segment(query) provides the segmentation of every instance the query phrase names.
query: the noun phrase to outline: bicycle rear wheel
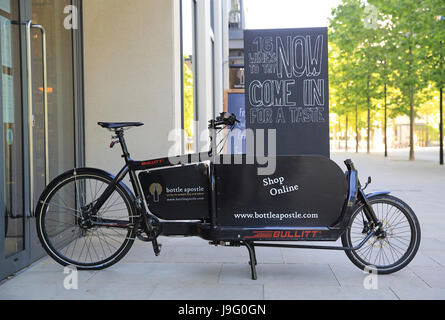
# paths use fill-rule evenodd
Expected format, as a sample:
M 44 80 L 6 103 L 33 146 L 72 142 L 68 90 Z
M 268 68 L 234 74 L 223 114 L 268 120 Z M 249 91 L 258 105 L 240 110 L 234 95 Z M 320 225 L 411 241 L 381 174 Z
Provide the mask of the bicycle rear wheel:
M 70 265 L 82 270 L 95 270 L 107 268 L 122 259 L 132 246 L 136 235 L 135 222 L 139 219 L 133 198 L 122 184 L 117 185 L 114 191 L 95 216 L 87 211 L 103 193 L 107 187 L 112 183 L 113 177 L 103 171 L 94 169 L 77 169 L 66 173 L 55 179 L 42 194 L 36 209 L 36 215 L 37 233 L 42 245 L 49 255 L 59 263 L 65 266 Z M 118 222 L 115 227 L 111 226 L 113 221 Z M 100 225 L 105 221 L 109 223 Z

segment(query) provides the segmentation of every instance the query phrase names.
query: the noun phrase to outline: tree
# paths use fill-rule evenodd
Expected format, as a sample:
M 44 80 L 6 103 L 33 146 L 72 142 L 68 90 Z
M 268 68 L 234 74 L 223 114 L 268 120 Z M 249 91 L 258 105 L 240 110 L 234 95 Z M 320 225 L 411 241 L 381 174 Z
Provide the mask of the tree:
M 184 128 L 187 138 L 190 138 L 194 136 L 193 132 L 194 118 L 194 83 L 192 70 L 190 68 L 185 62 L 183 65 L 184 89 L 183 87 L 184 93 L 184 104 L 183 109 L 184 107 Z M 184 60 L 187 60 L 187 55 Z
M 333 10 L 330 22 L 330 39 L 341 51 L 340 56 L 345 61 L 341 67 L 344 75 L 342 81 L 345 83 L 349 93 L 359 93 L 349 100 L 355 108 L 356 112 L 356 121 L 357 123 L 358 107 L 363 104 L 362 93 L 365 92 L 366 96 L 365 100 L 367 113 L 367 152 L 370 153 L 371 119 L 371 113 L 374 108 L 371 102 L 371 98 L 375 93 L 376 89 L 376 85 L 372 82 L 376 67 L 376 40 L 377 36 L 372 28 L 370 28 L 366 21 L 366 7 L 360 0 L 344 0 L 338 7 Z
M 392 35 L 388 22 L 381 25 L 377 32 L 378 32 L 376 52 L 377 59 L 376 66 L 378 87 L 376 99 L 383 100 L 383 113 L 384 149 L 384 156 L 387 157 L 388 155 L 387 122 L 388 123 L 389 112 L 388 108 L 390 103 L 389 98 L 391 88 L 394 84 L 393 69 L 392 61 L 393 61 L 395 49 L 387 34 Z M 389 21 L 387 17 L 380 13 L 380 21 Z
M 425 13 L 425 31 L 427 35 L 425 46 L 429 49 L 429 53 L 426 58 L 426 62 L 430 67 L 428 68 L 427 75 L 428 80 L 434 84 L 439 90 L 439 101 L 440 119 L 439 123 L 440 141 L 440 164 L 444 165 L 443 146 L 443 117 L 442 112 L 443 108 L 442 104 L 443 98 L 443 90 L 445 79 L 445 70 L 443 66 L 444 59 L 443 50 L 444 50 L 443 43 L 445 39 L 445 20 L 442 20 L 445 15 L 445 3 L 441 0 L 426 0 L 425 3 L 426 8 Z M 438 18 L 442 15 L 442 19 Z
M 437 103 L 442 107 L 442 89 L 445 81 L 443 47 L 445 32 L 443 21 L 436 21 L 435 16 L 445 15 L 445 2 L 441 0 L 420 0 L 416 1 L 404 0 L 343 0 L 339 6 L 333 10 L 330 22 L 330 39 L 336 52 L 330 55 L 330 64 L 333 69 L 331 83 L 334 95 L 342 95 L 331 99 L 337 103 L 333 111 L 340 116 L 355 112 L 351 105 L 355 105 L 356 125 L 356 136 L 358 140 L 358 129 L 362 114 L 366 109 L 367 135 L 367 151 L 370 152 L 370 141 L 373 124 L 371 119 L 384 125 L 376 125 L 384 130 L 385 157 L 388 153 L 387 128 L 388 119 L 407 114 L 410 120 L 410 160 L 414 160 L 414 138 L 415 120 L 420 111 L 427 111 L 419 108 L 430 98 L 427 93 L 435 90 L 424 90 L 433 86 L 441 93 Z
M 390 20 L 391 32 L 387 32 L 387 39 L 394 47 L 397 53 L 392 62 L 397 78 L 396 85 L 402 93 L 400 110 L 409 116 L 410 122 L 410 148 L 409 159 L 414 161 L 414 133 L 416 109 L 422 102 L 420 92 L 426 85 L 426 76 L 425 78 L 426 65 L 424 62 L 428 52 L 424 45 L 427 39 L 425 21 L 425 9 L 424 4 L 427 2 L 422 0 L 414 2 L 409 0 L 370 0 L 369 2 L 376 5 Z

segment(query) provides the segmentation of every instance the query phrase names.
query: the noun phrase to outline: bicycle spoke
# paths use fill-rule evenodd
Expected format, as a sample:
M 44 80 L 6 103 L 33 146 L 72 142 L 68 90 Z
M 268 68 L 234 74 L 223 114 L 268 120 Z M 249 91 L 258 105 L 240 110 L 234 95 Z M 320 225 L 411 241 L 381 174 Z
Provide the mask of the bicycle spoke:
M 134 236 L 130 236 L 131 229 L 122 229 L 94 226 L 96 220 L 99 224 L 102 218 L 108 221 L 117 221 L 132 224 L 134 219 L 140 216 L 132 214 L 128 202 L 119 189 L 112 190 L 111 194 L 97 214 L 93 215 L 88 213 L 89 208 L 98 200 L 109 185 L 109 182 L 93 177 L 85 177 L 78 174 L 57 189 L 43 205 L 47 207 L 43 219 L 43 227 L 45 231 L 45 237 L 52 248 L 63 260 L 72 261 L 74 265 L 99 265 L 112 258 L 124 248 Z
M 382 235 L 374 236 L 362 248 L 355 250 L 355 254 L 365 265 L 386 266 L 394 265 L 401 259 L 402 259 L 410 247 L 412 235 L 411 225 L 405 213 L 396 206 L 390 203 L 382 201 L 382 202 L 373 203 L 372 205 L 377 217 L 382 223 L 382 229 L 386 232 Z M 350 243 L 354 246 L 364 239 L 365 235 L 362 232 L 366 225 L 366 219 L 364 215 L 362 207 L 359 212 L 355 214 L 349 232 Z

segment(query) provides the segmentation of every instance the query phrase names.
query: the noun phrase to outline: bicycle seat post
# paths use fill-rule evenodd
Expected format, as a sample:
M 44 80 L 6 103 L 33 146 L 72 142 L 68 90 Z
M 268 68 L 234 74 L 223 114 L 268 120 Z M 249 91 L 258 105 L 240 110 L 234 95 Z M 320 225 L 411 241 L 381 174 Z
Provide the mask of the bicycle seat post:
M 127 148 L 124 136 L 124 130 L 122 129 L 118 129 L 120 130 L 116 130 L 115 132 L 119 140 L 123 153 L 122 157 L 125 159 L 126 163 L 127 163 L 130 157 L 130 155 Z

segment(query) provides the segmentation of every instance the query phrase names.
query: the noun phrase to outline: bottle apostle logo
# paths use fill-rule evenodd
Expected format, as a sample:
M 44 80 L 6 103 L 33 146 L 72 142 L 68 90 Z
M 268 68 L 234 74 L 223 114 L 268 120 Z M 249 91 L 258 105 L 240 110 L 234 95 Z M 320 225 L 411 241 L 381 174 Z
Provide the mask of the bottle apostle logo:
M 153 202 L 158 203 L 159 201 L 159 197 L 161 193 L 162 195 L 163 190 L 162 186 L 158 183 L 152 183 L 149 188 L 149 191 L 152 196 L 153 200 Z

